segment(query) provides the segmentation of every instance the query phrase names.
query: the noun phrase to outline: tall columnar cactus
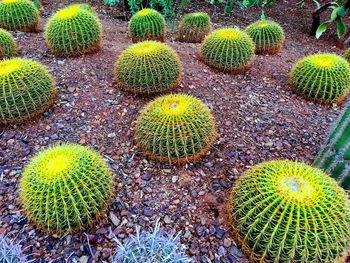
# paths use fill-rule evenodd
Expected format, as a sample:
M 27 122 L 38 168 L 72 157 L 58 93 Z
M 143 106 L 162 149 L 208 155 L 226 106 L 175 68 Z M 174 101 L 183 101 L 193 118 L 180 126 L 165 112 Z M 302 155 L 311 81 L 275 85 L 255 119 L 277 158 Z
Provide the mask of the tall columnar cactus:
M 46 40 L 51 51 L 55 54 L 61 56 L 77 56 L 86 53 L 90 53 L 99 49 L 102 35 L 102 29 L 101 24 L 95 12 L 87 5 L 74 4 L 63 9 L 54 14 L 49 20 L 46 26 L 45 35 Z
M 211 22 L 210 17 L 205 13 L 199 12 L 197 13 L 193 13 L 185 15 L 179 25 L 178 34 L 178 40 L 183 42 L 198 43 L 202 42 L 203 40 L 206 36 L 211 30 Z
M 9 124 L 21 122 L 34 117 L 46 111 L 52 104 L 56 94 L 54 81 L 52 77 L 45 68 L 45 67 L 38 63 L 27 59 L 17 59 L 3 60 L 0 63 L 0 124 Z
M 31 262 L 31 261 L 27 259 L 27 258 L 23 252 L 20 244 L 15 243 L 6 236 L 2 234 L 0 234 L 0 262 L 3 263 L 27 263 Z
M 236 241 L 242 246 L 243 250 L 255 262 L 271 263 L 312 262 L 332 263 L 345 262 L 347 248 L 350 244 L 350 203 L 345 192 L 335 181 L 322 171 L 305 164 L 288 161 L 270 161 L 253 167 L 244 173 L 239 179 L 232 192 L 230 210 L 232 227 Z
M 350 67 L 347 61 L 343 58 L 335 54 L 317 54 L 315 55 L 307 56 L 298 62 L 292 69 L 290 77 L 292 87 L 294 91 L 309 99 L 319 103 L 330 103 L 342 100 L 347 94 L 350 88 Z
M 132 45 L 122 52 L 115 65 L 115 78 L 118 86 L 133 92 L 146 94 L 150 94 L 167 91 L 177 87 L 180 81 L 182 68 L 181 63 L 176 53 L 170 47 L 163 43 L 155 41 L 144 41 Z
M 72 144 L 66 144 L 49 148 L 35 156 L 26 167 L 20 183 L 20 197 L 26 212 L 30 219 L 40 228 L 52 233 L 61 234 L 67 232 L 72 232 L 90 225 L 99 217 L 103 214 L 114 195 L 113 179 L 110 171 L 105 162 L 99 155 L 88 148 L 83 146 Z
M 254 43 L 247 33 L 244 32 L 237 29 L 229 28 L 223 28 L 225 29 L 220 29 L 213 32 L 206 37 L 203 42 L 200 49 L 200 56 L 203 61 L 211 67 L 222 71 L 234 73 L 242 73 L 251 67 L 253 61 L 255 48 Z
M 129 34 L 133 42 L 138 42 L 146 40 L 153 40 L 164 41 L 165 31 L 165 25 L 166 25 L 164 17 L 160 13 L 155 10 L 151 9 L 143 9 L 132 16 L 129 22 Z
M 188 95 L 180 94 L 173 94 L 160 97 L 149 103 L 144 109 L 137 120 L 136 137 L 136 141 L 145 154 L 155 159 L 171 163 L 183 163 L 193 161 L 197 159 L 207 152 L 215 138 L 215 127 L 214 120 L 207 106 L 198 99 Z
M 32 1 L 26 0 L 0 0 L 0 27 L 8 30 L 31 31 L 35 31 L 39 22 L 39 12 Z
M 272 21 L 265 20 L 261 20 L 251 24 L 247 27 L 245 31 L 253 40 L 255 44 L 256 49 L 255 50 L 256 54 L 274 54 L 278 53 L 282 46 L 284 42 L 285 38 L 283 29 L 280 25 Z
M 346 50 L 344 54 L 345 59 L 349 62 L 350 62 L 350 48 Z
M 12 35 L 5 30 L 1 29 L 0 30 L 0 60 L 6 58 L 10 58 L 16 56 L 17 52 L 17 46 L 15 41 Z

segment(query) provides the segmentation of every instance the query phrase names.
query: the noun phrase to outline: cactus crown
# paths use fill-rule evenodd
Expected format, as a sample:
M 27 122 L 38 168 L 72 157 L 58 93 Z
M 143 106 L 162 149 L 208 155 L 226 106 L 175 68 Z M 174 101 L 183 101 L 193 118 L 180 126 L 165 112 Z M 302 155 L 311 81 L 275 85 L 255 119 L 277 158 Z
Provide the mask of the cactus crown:
M 17 53 L 17 46 L 15 41 L 12 35 L 5 30 L 4 30 L 0 28 L 0 59 L 9 58 L 15 56 Z
M 75 16 L 79 13 L 80 9 L 79 5 L 73 5 L 57 12 L 55 16 L 56 17 L 62 19 L 69 19 Z
M 211 29 L 211 22 L 210 17 L 205 13 L 199 12 L 197 13 L 193 13 L 185 15 L 179 25 L 178 39 L 179 41 L 188 42 L 200 43 L 210 31 Z

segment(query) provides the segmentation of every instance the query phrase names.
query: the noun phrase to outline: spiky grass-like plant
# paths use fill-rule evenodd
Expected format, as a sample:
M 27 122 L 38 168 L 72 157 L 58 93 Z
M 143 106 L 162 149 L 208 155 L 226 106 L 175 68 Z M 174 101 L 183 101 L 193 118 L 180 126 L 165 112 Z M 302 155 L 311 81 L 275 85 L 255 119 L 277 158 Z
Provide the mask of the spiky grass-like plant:
M 0 60 L 6 58 L 10 58 L 16 56 L 17 52 L 17 46 L 15 41 L 12 35 L 5 30 L 1 29 L 0 30 Z
M 203 102 L 196 98 L 185 94 L 172 94 L 157 98 L 148 104 L 141 113 L 137 121 L 136 138 L 138 144 L 145 154 L 155 159 L 171 163 L 183 163 L 196 160 L 207 152 L 215 138 L 215 128 L 214 119 L 208 107 Z
M 255 44 L 256 49 L 255 50 L 256 54 L 275 54 L 279 52 L 283 44 L 285 39 L 284 32 L 281 26 L 275 22 L 267 20 L 262 20 L 251 24 L 247 27 L 245 31 L 253 40 Z
M 163 43 L 155 41 L 144 41 L 132 45 L 122 52 L 115 65 L 115 77 L 117 85 L 129 91 L 144 94 L 150 94 L 168 91 L 177 87 L 181 79 L 182 65 L 177 55 L 173 49 L 167 45 Z
M 30 262 L 25 255 L 22 250 L 22 247 L 18 244 L 15 243 L 6 236 L 1 234 L 0 235 L 0 263 L 28 263 Z
M 251 67 L 253 61 L 255 48 L 254 43 L 248 34 L 238 29 L 228 28 L 220 29 L 213 32 L 206 37 L 203 42 L 200 49 L 200 57 L 209 66 L 224 72 L 237 73 L 242 73 Z
M 211 30 L 211 22 L 210 18 L 207 13 L 200 12 L 196 13 L 186 14 L 183 18 L 179 25 L 178 34 L 178 40 L 184 42 L 195 43 L 199 43 L 203 41 L 203 40 L 206 36 Z
M 53 79 L 44 66 L 36 62 L 26 59 L 14 58 L 16 59 L 2 60 L 0 64 L 0 124 L 9 124 L 18 123 L 33 118 L 47 110 L 52 104 L 56 93 L 54 80 Z
M 153 9 L 143 9 L 132 16 L 129 22 L 129 34 L 133 42 L 138 42 L 147 40 L 151 40 L 164 41 L 165 29 L 165 19 L 160 13 Z
M 253 167 L 242 175 L 233 189 L 230 199 L 230 210 L 232 227 L 236 241 L 242 246 L 244 252 L 256 262 L 267 263 L 315 262 L 324 263 L 337 263 L 344 262 L 347 248 L 350 244 L 350 203 L 344 190 L 331 178 L 321 170 L 302 163 L 287 161 L 270 161 Z
M 13 31 L 13 30 L 24 31 L 36 31 L 39 20 L 39 10 L 35 7 L 34 3 L 28 0 L 0 0 L 0 28 L 2 28 Z
M 345 59 L 349 62 L 350 62 L 350 48 L 346 50 L 344 54 Z
M 41 152 L 32 159 L 25 169 L 20 182 L 20 197 L 28 217 L 40 228 L 52 233 L 61 234 L 67 232 L 73 232 L 91 225 L 98 218 L 104 213 L 114 195 L 113 179 L 110 171 L 105 162 L 98 154 L 86 147 L 74 144 L 66 144 L 49 148 Z
M 101 24 L 96 14 L 90 6 L 79 4 L 74 4 L 60 10 L 51 17 L 46 25 L 45 34 L 46 41 L 52 53 L 61 56 L 78 56 L 85 53 L 91 53 L 96 51 L 99 49 L 102 36 L 102 29 Z
M 333 103 L 341 100 L 348 94 L 350 87 L 350 67 L 347 61 L 343 58 L 335 54 L 317 54 L 315 55 L 307 56 L 298 62 L 293 68 L 290 75 L 291 84 L 294 91 L 308 99 L 320 103 Z

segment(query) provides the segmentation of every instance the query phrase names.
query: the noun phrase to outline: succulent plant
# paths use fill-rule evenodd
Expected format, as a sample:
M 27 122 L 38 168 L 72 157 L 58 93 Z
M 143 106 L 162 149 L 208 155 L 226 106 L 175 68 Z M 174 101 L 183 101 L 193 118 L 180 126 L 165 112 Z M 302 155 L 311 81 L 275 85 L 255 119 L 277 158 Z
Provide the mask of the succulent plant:
M 274 54 L 278 53 L 281 48 L 283 44 L 285 39 L 284 32 L 281 26 L 275 22 L 267 20 L 262 20 L 251 24 L 247 27 L 245 31 L 253 40 L 255 44 L 256 49 L 255 50 L 256 54 Z
M 273 263 L 308 262 L 333 263 L 344 262 L 347 248 L 350 244 L 350 203 L 344 190 L 331 178 L 321 170 L 302 163 L 287 161 L 270 161 L 253 167 L 242 175 L 233 189 L 230 199 L 230 212 L 233 231 L 236 241 L 241 245 L 243 250 L 255 262 Z
M 331 103 L 342 100 L 347 94 L 350 88 L 350 67 L 347 61 L 343 58 L 335 54 L 317 54 L 315 55 L 307 56 L 298 62 L 292 69 L 290 77 L 292 87 L 294 91 L 308 99 L 320 103 Z
M 28 260 L 23 251 L 21 245 L 16 243 L 12 240 L 6 236 L 2 234 L 0 234 L 0 263 L 28 263 L 33 261 L 29 260 Z
M 229 28 L 225 28 L 214 31 L 205 38 L 200 49 L 200 56 L 203 61 L 211 67 L 222 71 L 234 73 L 241 73 L 247 70 L 252 64 L 254 56 L 254 49 L 255 51 L 254 43 L 248 34 L 238 29 Z
M 105 162 L 98 154 L 86 147 L 74 144 L 65 144 L 49 148 L 41 152 L 32 159 L 25 169 L 20 182 L 20 197 L 27 215 L 38 227 L 51 233 L 60 234 L 67 232 L 73 232 L 91 225 L 99 217 L 104 213 L 110 201 L 114 196 L 114 192 L 113 179 L 110 171 Z
M 163 43 L 155 41 L 144 41 L 132 45 L 122 52 L 115 65 L 115 78 L 118 86 L 130 91 L 138 93 L 149 94 L 167 91 L 177 87 L 181 79 L 182 65 L 176 53 L 170 47 Z
M 41 9 L 41 5 L 40 0 L 31 0 L 34 4 L 37 9 L 40 10 Z
M 74 4 L 60 10 L 51 17 L 46 25 L 45 34 L 46 41 L 52 53 L 61 56 L 78 56 L 85 53 L 90 53 L 99 49 L 102 35 L 102 29 L 101 24 L 96 14 L 91 7 L 85 4 Z
M 56 93 L 54 80 L 45 68 L 45 67 L 36 62 L 26 59 L 14 58 L 16 59 L 0 60 L 0 124 L 9 124 L 18 123 L 28 119 L 30 119 L 44 112 L 52 105 Z
M 195 43 L 199 43 L 203 41 L 203 40 L 206 36 L 211 30 L 211 22 L 210 18 L 207 13 L 199 12 L 197 13 L 192 13 L 185 15 L 179 25 L 178 34 L 178 40 L 184 42 Z
M 136 141 L 145 154 L 155 159 L 171 163 L 183 163 L 193 161 L 197 159 L 207 152 L 215 138 L 215 127 L 214 120 L 207 106 L 198 99 L 188 95 L 182 94 L 172 94 L 157 98 L 148 104 L 141 113 L 137 121 L 136 136 Z
M 0 30 L 0 60 L 6 58 L 10 58 L 17 55 L 17 46 L 15 41 L 12 35 L 5 30 L 1 29 Z
M 164 41 L 165 29 L 165 19 L 160 13 L 155 10 L 151 9 L 143 9 L 138 12 L 134 14 L 131 18 L 129 22 L 129 34 L 133 42 L 138 42 L 148 40 L 153 40 Z
M 9 30 L 28 31 L 36 31 L 39 20 L 39 10 L 35 7 L 34 3 L 28 0 L 0 0 L 0 28 Z
M 350 48 L 346 50 L 344 54 L 345 59 L 349 62 L 350 62 Z

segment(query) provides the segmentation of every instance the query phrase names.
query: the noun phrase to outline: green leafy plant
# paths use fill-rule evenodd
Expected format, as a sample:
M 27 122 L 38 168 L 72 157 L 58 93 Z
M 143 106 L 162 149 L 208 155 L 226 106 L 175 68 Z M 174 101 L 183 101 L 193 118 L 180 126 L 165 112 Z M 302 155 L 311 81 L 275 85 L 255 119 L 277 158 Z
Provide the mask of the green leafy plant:
M 51 233 L 62 234 L 68 232 L 72 232 L 89 226 L 104 214 L 107 207 L 114 196 L 114 188 L 112 175 L 104 160 L 96 153 L 86 147 L 74 144 L 65 144 L 49 148 L 41 152 L 32 159 L 25 169 L 20 182 L 20 197 L 24 208 L 29 218 L 40 228 Z
M 210 0 L 210 2 L 212 5 L 223 4 L 225 5 L 225 13 L 227 14 L 231 14 L 233 11 L 235 5 L 242 7 L 249 7 L 256 6 L 256 5 L 264 7 L 266 6 L 270 6 L 273 4 L 273 0 Z
M 350 203 L 344 190 L 337 185 L 336 181 L 320 170 L 302 163 L 287 161 L 271 161 L 254 166 L 246 171 L 238 180 L 230 198 L 230 215 L 233 232 L 237 243 L 242 246 L 243 251 L 255 262 L 273 263 L 308 262 L 316 262 L 329 263 L 344 262 L 347 255 L 347 248 L 350 244 Z
M 0 60 L 5 58 L 9 58 L 13 57 L 17 55 L 17 46 L 15 41 L 12 35 L 5 30 L 1 29 L 0 30 Z
M 163 43 L 155 41 L 144 41 L 133 45 L 122 52 L 115 65 L 115 77 L 117 85 L 129 91 L 144 94 L 150 94 L 168 91 L 177 87 L 180 82 L 181 78 L 182 65 L 177 55 L 173 49 Z
M 0 234 L 0 262 L 3 263 L 29 263 L 33 261 L 29 260 L 28 260 L 24 253 L 20 244 L 15 243 L 6 236 L 2 234 Z
M 178 32 L 178 40 L 183 42 L 198 43 L 202 42 L 205 37 L 211 30 L 211 22 L 210 18 L 207 13 L 200 12 L 196 13 L 186 14 L 183 18 L 179 25 Z
M 38 63 L 27 59 L 18 59 L 2 60 L 0 64 L 0 124 L 9 124 L 18 123 L 35 117 L 48 109 L 52 105 L 56 92 L 54 86 L 54 81 L 52 77 L 45 68 L 45 67 Z

